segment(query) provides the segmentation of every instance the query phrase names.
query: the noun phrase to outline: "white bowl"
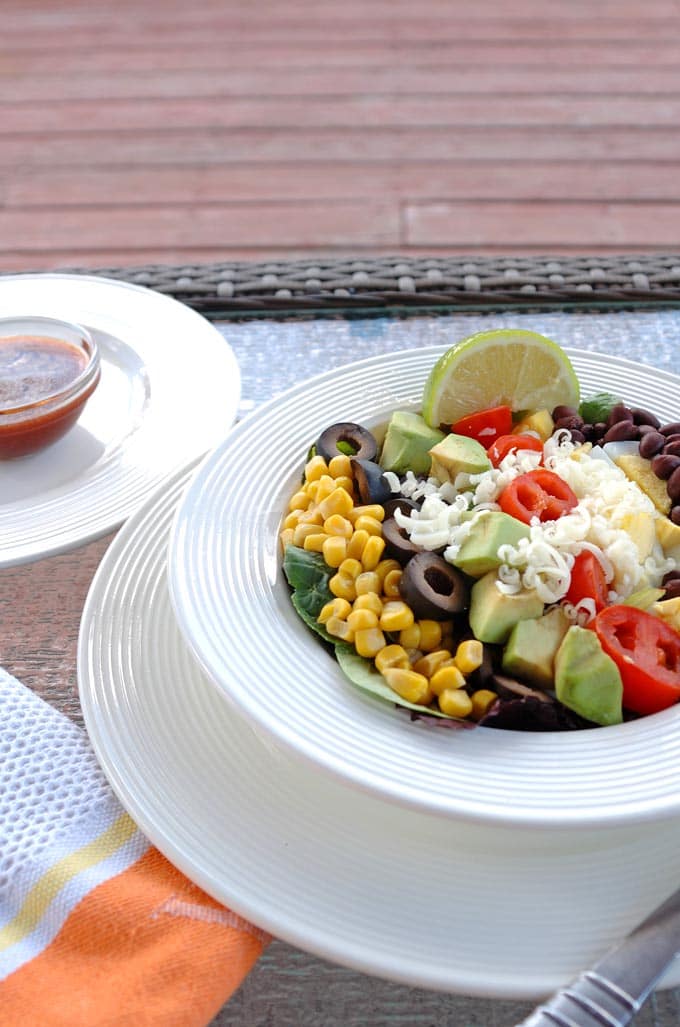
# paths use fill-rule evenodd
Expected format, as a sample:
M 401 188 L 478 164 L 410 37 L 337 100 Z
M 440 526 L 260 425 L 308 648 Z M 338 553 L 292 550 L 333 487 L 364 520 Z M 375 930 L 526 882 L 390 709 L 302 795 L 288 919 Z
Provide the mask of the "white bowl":
M 437 347 L 372 358 L 307 381 L 262 407 L 233 430 L 226 441 L 201 464 L 179 506 L 170 543 L 168 566 L 171 596 L 180 629 L 208 677 L 260 733 L 315 767 L 383 799 L 440 815 L 482 823 L 549 828 L 630 826 L 654 819 L 671 820 L 680 812 L 680 707 L 614 727 L 562 733 L 533 734 L 486 729 L 446 730 L 411 720 L 406 712 L 362 694 L 343 677 L 333 659 L 293 611 L 281 566 L 278 531 L 287 501 L 299 479 L 308 448 L 324 427 L 338 420 L 354 420 L 369 427 L 385 422 L 393 408 L 418 408 L 427 373 L 443 350 Z M 605 390 L 620 394 L 628 403 L 652 409 L 664 420 L 679 419 L 680 378 L 624 360 L 568 350 L 586 395 Z

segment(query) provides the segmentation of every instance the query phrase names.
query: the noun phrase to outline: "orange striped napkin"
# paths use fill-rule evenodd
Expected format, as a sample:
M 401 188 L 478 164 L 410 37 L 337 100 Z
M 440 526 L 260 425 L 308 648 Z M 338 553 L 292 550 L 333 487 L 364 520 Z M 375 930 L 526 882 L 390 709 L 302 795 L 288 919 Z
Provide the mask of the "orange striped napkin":
M 117 801 L 97 763 L 87 736 L 82 730 L 0 668 L 0 1022 L 3 1027 L 91 1027 L 121 1025 L 140 1027 L 196 1027 L 208 1024 L 251 969 L 270 937 L 215 901 L 185 878 L 149 843 Z

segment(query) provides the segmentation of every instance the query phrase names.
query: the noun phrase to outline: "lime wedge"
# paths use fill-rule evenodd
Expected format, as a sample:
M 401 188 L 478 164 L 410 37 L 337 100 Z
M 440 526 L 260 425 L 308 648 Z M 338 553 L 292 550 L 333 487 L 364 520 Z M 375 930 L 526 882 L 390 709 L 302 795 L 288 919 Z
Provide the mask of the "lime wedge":
M 500 329 L 476 334 L 464 339 L 449 349 L 435 364 L 426 382 L 423 395 L 422 415 L 430 426 L 450 425 L 461 418 L 477 411 L 508 404 L 513 411 L 543 409 L 551 410 L 559 404 L 579 406 L 579 383 L 570 361 L 559 345 L 538 333 L 519 329 Z

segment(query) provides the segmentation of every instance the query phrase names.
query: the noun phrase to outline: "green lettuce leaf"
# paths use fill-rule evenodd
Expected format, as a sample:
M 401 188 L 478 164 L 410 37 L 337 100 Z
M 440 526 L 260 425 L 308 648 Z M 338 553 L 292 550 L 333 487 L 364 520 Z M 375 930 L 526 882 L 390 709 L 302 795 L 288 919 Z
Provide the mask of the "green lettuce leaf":
M 400 697 L 397 693 L 393 691 L 371 661 L 358 655 L 354 647 L 346 643 L 335 643 L 335 653 L 338 664 L 345 675 L 351 682 L 362 690 L 374 696 L 425 715 L 438 717 L 449 720 L 459 718 L 452 718 L 438 710 L 422 705 L 412 703 Z
M 317 622 L 317 618 L 323 606 L 334 598 L 329 588 L 328 583 L 334 571 L 327 566 L 321 554 L 308 551 L 296 546 L 288 545 L 285 550 L 283 562 L 284 573 L 293 591 L 291 597 L 292 604 L 303 621 L 325 640 L 334 644 L 336 640 L 328 633 L 323 625 Z

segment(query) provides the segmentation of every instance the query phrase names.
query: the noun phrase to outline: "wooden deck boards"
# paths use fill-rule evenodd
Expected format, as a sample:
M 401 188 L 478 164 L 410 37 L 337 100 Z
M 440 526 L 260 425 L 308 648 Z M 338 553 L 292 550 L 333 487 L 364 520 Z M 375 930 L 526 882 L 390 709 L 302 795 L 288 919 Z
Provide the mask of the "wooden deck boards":
M 680 0 L 603 1 L 505 0 L 349 0 L 341 5 L 305 0 L 265 0 L 253 6 L 229 0 L 205 0 L 195 9 L 176 0 L 106 3 L 101 0 L 5 0 L 0 52 L 0 269 L 9 270 L 356 253 L 574 253 L 675 250 L 680 239 Z

